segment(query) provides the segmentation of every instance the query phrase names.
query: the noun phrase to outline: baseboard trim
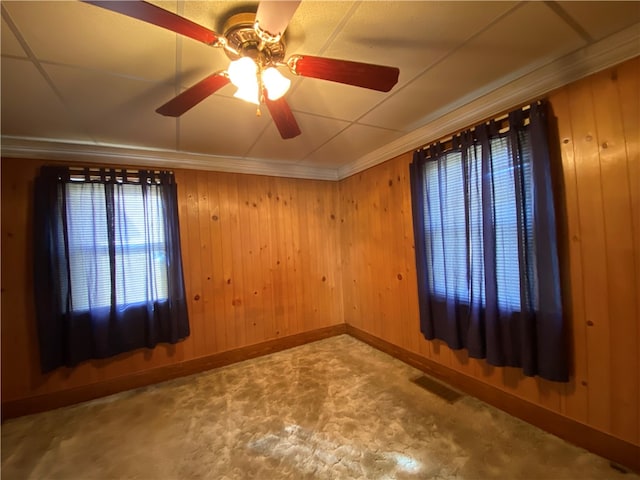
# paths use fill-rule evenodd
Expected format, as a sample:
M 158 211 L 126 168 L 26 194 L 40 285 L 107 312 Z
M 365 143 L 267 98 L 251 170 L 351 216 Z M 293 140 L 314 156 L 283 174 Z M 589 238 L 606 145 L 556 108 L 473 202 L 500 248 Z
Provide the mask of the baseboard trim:
M 347 334 L 416 368 L 470 395 L 580 447 L 606 458 L 636 472 L 640 472 L 640 446 L 625 441 L 510 394 L 476 379 L 441 365 L 426 358 L 350 325 L 346 325 Z
M 201 372 L 284 350 L 316 341 L 346 333 L 346 324 L 340 324 L 266 341 L 260 343 L 157 368 L 70 389 L 21 399 L 2 402 L 2 421 L 12 418 L 37 413 L 67 406 L 125 391 Z

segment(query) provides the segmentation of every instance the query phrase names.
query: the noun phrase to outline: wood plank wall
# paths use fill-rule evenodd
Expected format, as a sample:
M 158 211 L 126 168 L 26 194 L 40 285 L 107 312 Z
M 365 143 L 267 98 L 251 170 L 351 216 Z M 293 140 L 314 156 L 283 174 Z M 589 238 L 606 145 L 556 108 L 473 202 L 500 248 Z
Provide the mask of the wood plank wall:
M 555 91 L 549 97 L 557 122 L 559 208 L 563 211 L 560 228 L 566 310 L 571 332 L 573 373 L 569 385 L 523 376 L 518 369 L 493 367 L 482 361 L 468 358 L 465 351 L 451 351 L 443 342 L 426 342 L 419 331 L 417 295 L 408 167 L 412 156 L 410 152 L 342 181 L 340 185 L 344 302 L 345 322 L 391 343 L 538 405 L 637 445 L 640 441 L 640 163 L 639 155 L 640 59 L 635 59 Z
M 640 444 L 640 120 L 640 59 L 636 59 L 564 87 L 549 96 L 557 121 L 559 211 L 566 311 L 571 333 L 572 379 L 567 385 L 522 376 L 517 369 L 493 367 L 437 342 L 425 342 L 419 331 L 408 168 L 410 152 L 337 183 L 186 170 L 176 170 L 179 192 L 181 231 L 192 335 L 181 344 L 128 353 L 108 360 L 88 362 L 72 370 L 62 369 L 45 377 L 39 374 L 32 292 L 31 235 L 32 181 L 42 161 L 2 159 L 2 400 L 29 398 L 107 381 L 269 340 L 346 322 L 381 339 L 513 395 L 634 444 Z
M 32 290 L 31 223 L 33 180 L 43 161 L 2 158 L 2 402 L 44 395 L 108 381 L 242 347 L 343 323 L 338 210 L 338 183 L 187 170 L 175 170 L 179 196 L 179 210 L 185 279 L 191 327 L 191 336 L 175 346 L 159 346 L 152 350 L 141 350 L 105 360 L 86 362 L 74 369 L 60 369 L 44 377 L 39 371 Z

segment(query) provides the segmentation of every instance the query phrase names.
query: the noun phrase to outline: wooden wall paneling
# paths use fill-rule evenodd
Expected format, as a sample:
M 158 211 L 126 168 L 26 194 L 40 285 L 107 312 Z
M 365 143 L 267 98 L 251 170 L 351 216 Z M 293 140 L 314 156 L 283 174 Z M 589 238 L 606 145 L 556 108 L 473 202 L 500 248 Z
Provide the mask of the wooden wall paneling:
M 322 183 L 324 189 L 328 189 L 327 206 L 323 213 L 323 217 L 326 228 L 331 234 L 325 243 L 326 247 L 326 263 L 323 274 L 327 279 L 323 283 L 328 301 L 327 325 L 332 325 L 344 322 L 342 297 L 341 288 L 342 283 L 341 252 L 339 242 L 340 228 L 338 199 L 338 189 L 336 183 L 326 181 Z
M 342 256 L 344 322 L 361 327 L 360 319 L 358 310 L 359 304 L 358 287 L 356 277 L 356 273 L 358 269 L 357 261 L 355 253 L 355 243 L 354 232 L 356 219 L 355 214 L 354 186 L 353 185 L 359 176 L 355 175 L 340 182 L 339 186 L 341 202 L 340 210 L 340 240 Z
M 327 283 L 327 271 L 331 264 L 331 260 L 328 257 L 328 247 L 330 240 L 331 230 L 326 221 L 326 204 L 328 201 L 324 192 L 324 182 L 317 181 L 313 181 L 310 190 L 311 195 L 309 196 L 308 200 L 312 207 L 310 211 L 312 212 L 313 226 L 311 229 L 311 246 L 315 246 L 314 253 L 315 264 L 310 278 L 311 282 L 311 287 L 317 293 L 315 310 L 316 328 L 329 324 L 332 309 L 330 296 L 326 287 Z
M 285 292 L 287 282 L 286 279 L 286 266 L 284 256 L 286 255 L 285 246 L 283 223 L 279 191 L 279 182 L 273 177 L 266 178 L 267 184 L 267 191 L 266 196 L 271 213 L 269 227 L 269 244 L 271 249 L 270 268 L 272 280 L 272 293 L 275 322 L 274 329 L 274 336 L 279 336 L 285 334 L 289 331 L 289 312 L 287 308 L 287 298 Z
M 320 270 L 318 274 L 318 280 L 319 290 L 322 294 L 321 301 L 321 314 L 322 326 L 332 325 L 339 321 L 337 317 L 339 298 L 335 289 L 335 278 L 339 275 L 340 255 L 339 250 L 335 250 L 335 241 L 338 232 L 335 209 L 335 197 L 336 191 L 332 182 L 324 181 L 317 183 L 320 202 L 318 208 L 319 233 L 318 237 L 320 248 L 319 256 L 320 264 Z
M 315 209 L 313 191 L 313 181 L 306 181 L 296 185 L 294 201 L 298 214 L 300 229 L 300 237 L 301 241 L 300 252 L 300 258 L 302 267 L 301 276 L 306 280 L 303 285 L 305 306 L 304 321 L 309 323 L 312 328 L 316 328 L 319 324 L 318 309 L 319 297 L 315 282 L 317 275 L 317 262 L 318 262 L 315 239 L 316 230 L 313 221 L 313 213 Z
M 389 295 L 392 301 L 392 308 L 389 312 L 394 341 L 397 345 L 406 345 L 406 323 L 407 305 L 406 301 L 407 295 L 406 290 L 407 278 L 406 265 L 404 259 L 402 203 L 401 186 L 396 173 L 398 161 L 394 159 L 387 162 L 386 178 L 386 205 L 382 206 L 386 217 L 383 223 L 386 227 L 388 237 L 391 245 L 388 254 L 392 261 L 392 267 L 390 273 L 390 290 Z
M 189 298 L 191 331 L 194 345 L 194 355 L 198 357 L 205 355 L 207 351 L 206 338 L 206 328 L 203 295 L 202 272 L 202 252 L 200 234 L 200 206 L 197 176 L 195 172 L 189 171 L 185 176 L 185 185 L 187 189 L 187 212 L 188 246 L 190 261 L 185 273 L 189 278 L 189 283 L 187 287 L 187 298 Z
M 306 320 L 305 299 L 305 289 L 302 281 L 304 269 L 301 256 L 301 230 L 297 204 L 296 182 L 290 180 L 286 182 L 287 188 L 283 202 L 287 217 L 291 226 L 291 250 L 290 267 L 292 274 L 292 280 L 295 286 L 292 292 L 296 311 L 296 315 L 294 319 L 294 327 L 296 331 L 301 330 Z
M 317 231 L 314 221 L 315 204 L 313 190 L 313 181 L 304 181 L 304 185 L 298 184 L 296 187 L 296 202 L 300 220 L 301 236 L 301 249 L 300 253 L 303 267 L 301 275 L 308 280 L 305 283 L 305 299 L 307 303 L 306 308 L 305 320 L 315 329 L 319 323 L 319 315 L 318 311 L 319 297 L 315 281 L 317 277 L 318 262 L 315 238 Z
M 2 159 L 1 192 L 1 202 L 2 228 L 1 232 L 2 256 L 1 321 L 2 353 L 2 396 L 12 398 L 29 391 L 39 368 L 39 361 L 35 315 L 35 306 L 32 295 L 33 263 L 30 257 L 32 228 L 29 222 L 33 203 L 29 198 L 32 194 L 32 183 L 40 164 L 26 164 L 16 159 Z
M 593 90 L 599 93 L 594 96 L 595 116 L 598 120 L 598 137 L 600 149 L 601 181 L 603 204 L 607 267 L 607 277 L 609 289 L 608 304 L 610 323 L 610 386 L 612 407 L 611 412 L 611 432 L 629 441 L 638 442 L 638 416 L 637 406 L 640 401 L 636 371 L 627 367 L 633 365 L 638 357 L 638 314 L 636 310 L 636 300 L 639 290 L 635 277 L 635 258 L 633 242 L 633 225 L 627 154 L 621 108 L 621 104 L 628 99 L 619 98 L 618 83 L 628 81 L 627 77 L 620 79 L 616 68 L 596 74 L 593 78 Z
M 307 199 L 311 222 L 309 249 L 313 251 L 312 271 L 310 273 L 310 285 L 315 294 L 314 316 L 315 320 L 314 327 L 319 328 L 329 324 L 332 310 L 331 299 L 327 285 L 327 271 L 332 263 L 328 255 L 328 246 L 331 236 L 331 230 L 326 220 L 326 209 L 328 200 L 325 188 L 325 183 L 321 181 L 311 181 Z
M 294 226 L 293 217 L 290 204 L 292 181 L 291 179 L 282 179 L 281 186 L 279 203 L 281 211 L 283 226 L 284 258 L 282 260 L 286 274 L 286 288 L 284 292 L 289 321 L 287 333 L 296 333 L 301 331 L 300 324 L 300 311 L 298 307 L 298 285 L 296 267 L 296 242 L 295 238 L 297 230 Z
M 306 254 L 306 247 L 308 243 L 308 235 L 306 217 L 303 211 L 304 207 L 300 200 L 300 196 L 297 183 L 291 183 L 290 188 L 288 203 L 293 229 L 294 255 L 295 275 L 297 288 L 296 289 L 296 301 L 298 316 L 298 326 L 301 328 L 303 324 L 312 320 L 309 308 L 311 304 L 311 299 L 310 292 L 307 286 L 302 280 L 309 269 L 309 259 Z
M 352 238 L 354 243 L 353 254 L 356 259 L 356 269 L 354 273 L 354 281 L 357 288 L 358 294 L 357 298 L 358 302 L 357 316 L 360 326 L 363 330 L 372 331 L 372 307 L 370 298 L 368 293 L 371 288 L 369 284 L 370 280 L 370 273 L 368 269 L 369 255 L 372 251 L 370 247 L 371 234 L 368 230 L 368 218 L 366 197 L 363 193 L 369 188 L 365 184 L 367 171 L 363 173 L 358 174 L 355 184 L 353 210 L 353 223 Z
M 351 220 L 351 204 L 346 185 L 347 180 L 339 182 L 338 189 L 340 201 L 339 208 L 339 238 L 341 253 L 342 291 L 343 311 L 345 323 L 352 321 L 354 302 L 354 296 L 352 272 L 353 270 L 351 259 L 351 237 L 350 232 Z
M 405 200 L 408 184 L 408 175 L 404 174 L 408 171 L 408 163 L 406 159 L 411 157 L 409 153 L 396 158 L 392 163 L 390 174 L 392 198 L 392 211 L 397 220 L 395 236 L 399 239 L 393 255 L 398 259 L 398 273 L 396 277 L 401 302 L 399 306 L 400 317 L 399 321 L 402 327 L 400 338 L 401 345 L 410 350 L 414 351 L 416 343 L 412 340 L 421 334 L 417 328 L 418 318 L 412 310 L 410 304 L 417 300 L 411 295 L 416 287 L 415 262 L 413 255 L 412 243 L 407 240 L 413 237 L 412 223 L 407 224 L 407 220 L 411 218 L 411 207 L 407 213 Z M 411 230 L 407 231 L 408 226 Z
M 349 285 L 349 289 L 345 291 L 344 297 L 349 303 L 349 307 L 345 306 L 345 311 L 349 311 L 349 315 L 345 318 L 345 322 L 350 323 L 364 330 L 363 294 L 365 283 L 362 273 L 364 266 L 364 238 L 355 236 L 360 227 L 361 222 L 357 196 L 357 186 L 362 182 L 362 173 L 352 177 L 350 196 L 349 197 L 350 201 L 346 208 L 345 219 L 347 226 L 346 232 L 349 237 L 342 243 L 347 245 L 349 256 L 349 266 L 350 270 L 346 281 Z
M 398 252 L 402 257 L 404 268 L 403 281 L 404 300 L 403 325 L 403 345 L 411 351 L 417 352 L 421 335 L 419 324 L 419 319 L 417 293 L 417 281 L 415 259 L 412 211 L 409 176 L 409 164 L 412 158 L 412 151 L 397 158 L 394 164 L 395 168 L 393 172 L 396 203 L 398 209 L 401 228 L 402 240 Z
M 358 188 L 355 200 L 355 209 L 357 210 L 358 220 L 355 233 L 359 248 L 356 255 L 359 255 L 360 267 L 357 273 L 357 278 L 360 288 L 360 313 L 362 320 L 362 328 L 371 333 L 378 333 L 379 329 L 378 327 L 379 323 L 375 312 L 376 308 L 374 301 L 375 297 L 371 266 L 371 257 L 376 253 L 374 248 L 375 236 L 375 231 L 370 223 L 371 219 L 371 207 L 369 199 L 371 185 L 369 179 L 370 169 L 359 175 L 361 180 L 358 184 Z
M 537 391 L 537 401 L 536 403 L 546 408 L 555 412 L 562 412 L 562 399 L 565 394 L 565 383 L 553 382 L 536 376 L 533 380 L 536 386 L 536 390 L 531 398 L 536 398 L 535 392 Z
M 199 246 L 200 282 L 201 288 L 199 293 L 200 299 L 198 300 L 202 314 L 202 323 L 204 332 L 204 349 L 202 354 L 215 351 L 217 340 L 214 310 L 215 289 L 213 274 L 213 256 L 211 222 L 211 206 L 209 200 L 208 174 L 200 174 L 196 176 L 197 202 L 198 207 L 197 214 Z
M 225 181 L 221 183 L 220 197 L 226 202 L 226 209 L 227 215 L 225 219 L 226 225 L 225 229 L 226 233 L 223 244 L 223 250 L 224 258 L 227 259 L 226 285 L 231 287 L 231 301 L 227 299 L 225 304 L 229 312 L 228 318 L 231 322 L 228 331 L 233 339 L 233 346 L 247 345 L 245 321 L 245 306 L 243 302 L 244 292 L 244 283 L 242 231 L 240 223 L 240 200 L 238 192 L 238 174 L 225 176 Z
M 574 137 L 574 160 L 576 167 L 576 180 L 578 199 L 580 206 L 579 217 L 581 234 L 580 239 L 583 263 L 583 282 L 587 331 L 588 377 L 588 422 L 606 432 L 611 432 L 611 397 L 609 375 L 611 369 L 610 356 L 610 341 L 609 326 L 607 269 L 605 252 L 607 247 L 605 235 L 603 204 L 596 119 L 594 117 L 591 78 L 587 78 L 574 84 L 569 87 L 569 101 Z
M 636 335 L 638 345 L 640 345 L 640 56 L 617 67 L 620 80 L 618 84 L 619 94 L 624 133 L 627 150 L 627 167 L 628 171 L 633 243 L 633 247 L 635 254 L 635 273 L 636 295 L 635 301 L 636 309 L 636 317 L 635 322 L 637 330 Z M 635 367 L 638 374 L 636 382 L 640 386 L 640 349 L 638 349 Z M 638 432 L 640 432 L 640 400 L 637 404 Z
M 185 294 L 189 317 L 190 330 L 190 334 L 184 342 L 183 350 L 186 358 L 194 358 L 195 348 L 193 324 L 191 298 L 190 291 L 191 280 L 189 267 L 191 263 L 192 253 L 190 248 L 189 227 L 189 188 L 187 184 L 187 171 L 181 170 L 175 170 L 174 172 L 177 188 L 180 231 L 181 251 L 181 255 L 183 267 L 183 276 L 185 287 Z
M 402 257 L 398 255 L 400 251 L 401 236 L 397 234 L 400 226 L 400 218 L 395 197 L 396 191 L 393 180 L 393 161 L 387 161 L 380 173 L 378 190 L 382 232 L 383 260 L 382 272 L 386 277 L 383 285 L 382 298 L 385 307 L 382 319 L 385 336 L 395 344 L 402 344 L 403 330 L 402 317 L 403 293 L 401 288 L 404 277 Z
M 382 286 L 380 282 L 384 277 L 382 270 L 382 262 L 385 256 L 383 252 L 386 248 L 383 243 L 378 189 L 377 174 L 381 169 L 380 165 L 368 170 L 366 176 L 366 189 L 363 193 L 365 200 L 364 206 L 367 218 L 366 227 L 361 229 L 359 233 L 367 236 L 368 248 L 364 253 L 367 267 L 367 274 L 368 296 L 365 300 L 370 307 L 369 314 L 372 319 L 371 326 L 372 332 L 379 336 L 383 336 L 383 323 Z
M 588 418 L 588 397 L 587 393 L 588 365 L 586 346 L 587 340 L 582 268 L 582 253 L 580 243 L 580 208 L 578 199 L 575 158 L 575 140 L 571 120 L 568 89 L 564 88 L 554 93 L 549 99 L 553 110 L 553 116 L 556 122 L 562 163 L 562 180 L 561 185 L 564 195 L 562 199 L 564 216 L 561 220 L 564 226 L 561 231 L 565 233 L 565 238 L 559 239 L 561 268 L 564 281 L 563 302 L 565 310 L 565 320 L 568 324 L 567 333 L 571 361 L 570 380 L 565 387 L 561 408 L 562 413 L 581 422 L 586 423 Z
M 211 271 L 207 276 L 206 281 L 212 285 L 213 299 L 212 317 L 209 321 L 213 324 L 214 342 L 213 350 L 209 351 L 221 352 L 231 348 L 227 341 L 227 327 L 228 323 L 225 308 L 227 295 L 225 269 L 225 260 L 223 254 L 223 236 L 227 236 L 221 227 L 223 211 L 219 194 L 219 187 L 222 175 L 215 172 L 210 172 L 206 175 L 208 196 L 208 214 L 206 219 L 211 237 L 210 245 L 211 251 Z
M 343 296 L 344 292 L 343 288 L 344 282 L 342 257 L 343 253 L 342 245 L 341 241 L 343 217 L 342 216 L 342 207 L 340 199 L 340 190 L 339 185 L 336 181 L 332 186 L 332 195 L 333 203 L 332 212 L 334 216 L 332 223 L 334 229 L 333 246 L 333 250 L 335 253 L 334 265 L 335 271 L 332 285 L 335 301 L 338 302 L 336 306 L 336 316 L 334 323 L 345 323 L 345 306 Z
M 256 306 L 259 310 L 255 313 L 260 320 L 255 327 L 256 342 L 268 337 L 273 321 L 273 314 L 270 303 L 271 293 L 270 275 L 268 269 L 269 264 L 268 257 L 269 251 L 268 240 L 266 236 L 264 219 L 265 215 L 262 186 L 258 176 L 250 175 L 247 179 L 247 186 L 251 204 L 249 209 L 252 227 L 253 253 L 253 263 L 254 276 L 257 272 L 255 288 L 252 293 L 257 300 Z
M 268 195 L 268 184 L 267 177 L 263 176 L 252 176 L 252 190 L 256 192 L 257 196 L 257 207 L 259 231 L 259 256 L 262 275 L 262 281 L 261 290 L 259 294 L 262 298 L 262 302 L 264 315 L 263 320 L 264 328 L 261 339 L 270 339 L 275 338 L 275 326 L 276 322 L 274 304 L 273 280 L 272 257 L 274 253 L 275 246 L 270 233 L 272 220 L 272 214 L 271 203 Z
M 380 221 L 380 233 L 378 265 L 377 275 L 384 280 L 379 287 L 380 313 L 381 329 L 384 336 L 397 345 L 400 341 L 402 329 L 398 319 L 399 310 L 398 306 L 399 300 L 398 257 L 396 256 L 398 240 L 397 230 L 399 218 L 395 212 L 391 213 L 390 209 L 392 192 L 389 184 L 390 178 L 391 162 L 386 162 L 381 165 L 376 182 L 376 190 L 377 194 L 374 199 L 377 205 Z
M 244 280 L 243 290 L 241 300 L 244 306 L 244 325 L 247 344 L 256 344 L 259 340 L 258 329 L 263 330 L 263 320 L 262 299 L 259 294 L 262 284 L 262 277 L 259 267 L 259 242 L 257 226 L 257 204 L 254 200 L 248 187 L 249 176 L 237 176 L 241 241 L 241 262 Z
M 332 325 L 340 321 L 337 317 L 339 298 L 334 288 L 335 284 L 334 278 L 339 274 L 340 253 L 334 249 L 337 232 L 334 209 L 334 185 L 326 181 L 315 181 L 316 201 L 316 218 L 317 226 L 316 240 L 318 247 L 318 270 L 315 279 L 320 296 L 319 301 L 319 313 L 320 327 Z

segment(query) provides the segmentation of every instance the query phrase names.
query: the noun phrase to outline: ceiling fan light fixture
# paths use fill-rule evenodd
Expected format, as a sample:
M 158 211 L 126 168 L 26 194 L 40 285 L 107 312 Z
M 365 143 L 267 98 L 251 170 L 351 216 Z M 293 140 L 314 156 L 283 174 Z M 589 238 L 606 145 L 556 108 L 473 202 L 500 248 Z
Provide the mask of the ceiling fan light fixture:
M 260 106 L 259 90 L 257 82 L 252 85 L 246 85 L 238 88 L 234 95 L 234 97 Z
M 291 81 L 285 77 L 274 67 L 269 67 L 262 72 L 262 82 L 267 91 L 267 95 L 270 100 L 276 100 L 282 97 L 287 92 L 290 87 Z
M 237 60 L 231 61 L 227 70 L 230 81 L 237 87 L 241 89 L 255 85 L 257 90 L 257 65 L 250 57 L 243 57 Z

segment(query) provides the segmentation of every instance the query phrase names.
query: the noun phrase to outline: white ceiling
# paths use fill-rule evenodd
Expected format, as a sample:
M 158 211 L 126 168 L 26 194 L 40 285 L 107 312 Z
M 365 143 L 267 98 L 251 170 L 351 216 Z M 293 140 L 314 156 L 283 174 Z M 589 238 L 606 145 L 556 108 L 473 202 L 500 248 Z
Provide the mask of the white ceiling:
M 79 2 L 2 2 L 2 7 L 2 150 L 3 156 L 80 159 L 94 161 L 179 166 L 336 180 L 535 97 L 582 76 L 640 54 L 640 2 L 589 1 L 585 2 L 547 2 L 325 1 L 303 0 L 287 30 L 287 56 L 299 53 L 394 66 L 400 69 L 399 82 L 388 94 L 315 79 L 295 78 L 282 69 L 294 81 L 286 97 L 303 133 L 294 139 L 282 141 L 265 108 L 262 116 L 256 117 L 255 106 L 233 98 L 234 86 L 226 86 L 177 119 L 158 115 L 154 110 L 183 90 L 215 71 L 225 69 L 229 62 L 224 52 L 150 24 Z M 256 7 L 257 2 L 160 1 L 155 3 L 220 33 L 226 17 L 241 6 Z

